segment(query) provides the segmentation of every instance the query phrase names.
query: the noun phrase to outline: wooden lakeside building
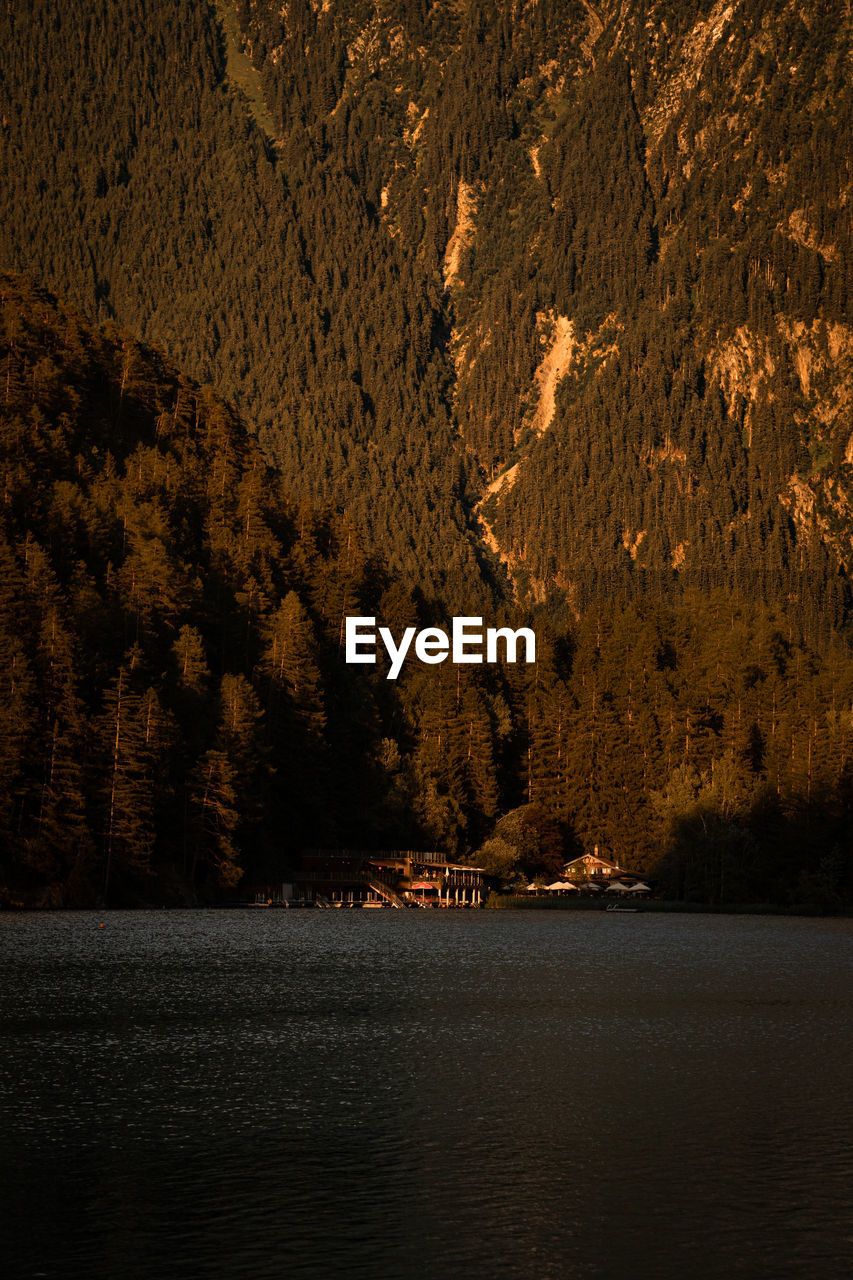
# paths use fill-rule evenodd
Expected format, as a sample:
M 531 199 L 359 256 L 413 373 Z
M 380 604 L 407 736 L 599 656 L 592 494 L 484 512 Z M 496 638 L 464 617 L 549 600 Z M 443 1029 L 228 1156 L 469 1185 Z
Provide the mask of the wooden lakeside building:
M 578 883 L 588 881 L 606 883 L 615 878 L 632 875 L 632 873 L 603 857 L 598 854 L 598 846 L 595 846 L 594 853 L 581 855 L 566 863 L 563 869 L 563 877 L 573 883 Z
M 353 849 L 315 849 L 302 852 L 299 869 L 293 873 L 293 896 L 302 900 L 311 899 L 333 905 L 376 905 L 456 908 L 481 906 L 483 898 L 483 869 L 451 862 L 443 852 L 402 850 L 369 851 Z
M 566 863 L 563 868 L 563 880 L 568 882 L 567 888 L 597 891 L 621 887 L 630 889 L 642 886 L 646 888 L 647 875 L 626 869 L 600 855 L 596 844 L 593 853 L 583 854 Z

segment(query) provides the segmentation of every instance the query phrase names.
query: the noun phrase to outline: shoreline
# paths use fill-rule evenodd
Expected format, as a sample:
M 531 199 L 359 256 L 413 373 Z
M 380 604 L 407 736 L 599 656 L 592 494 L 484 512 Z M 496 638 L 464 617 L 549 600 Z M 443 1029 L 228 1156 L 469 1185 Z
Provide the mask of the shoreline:
M 673 900 L 634 900 L 630 905 L 603 900 L 588 899 L 582 900 L 539 896 L 509 895 L 493 896 L 478 907 L 467 907 L 464 912 L 533 910 L 567 912 L 608 913 L 607 908 L 617 906 L 621 909 L 608 914 L 690 914 L 853 919 L 853 908 L 827 909 L 814 904 L 734 903 L 714 904 Z M 118 912 L 181 912 L 240 911 L 257 908 L 257 904 L 239 902 L 203 903 L 138 903 L 106 907 L 98 904 L 79 906 L 6 902 L 0 905 L 0 915 L 79 913 L 114 914 Z M 320 910 L 303 902 L 290 910 Z M 265 909 L 288 910 L 283 904 L 277 903 Z M 430 914 L 443 915 L 444 911 L 436 910 Z M 460 908 L 451 913 L 459 914 Z
M 609 907 L 616 905 L 623 909 L 612 914 L 640 913 L 756 915 L 853 918 L 853 908 L 828 909 L 815 904 L 735 903 L 707 903 L 673 900 L 635 899 L 629 904 L 604 900 L 548 897 L 541 895 L 507 895 L 499 897 L 494 895 L 482 905 L 485 910 L 542 910 L 606 912 Z

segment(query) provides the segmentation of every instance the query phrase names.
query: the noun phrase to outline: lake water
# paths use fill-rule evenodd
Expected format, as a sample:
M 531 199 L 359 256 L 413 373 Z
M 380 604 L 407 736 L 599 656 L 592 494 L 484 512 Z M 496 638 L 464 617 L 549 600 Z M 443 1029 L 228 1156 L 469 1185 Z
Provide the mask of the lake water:
M 812 1280 L 853 1275 L 853 921 L 580 912 L 200 911 L 0 916 L 0 1257 L 6 1277 L 385 1277 L 652 1280 L 790 1276 Z

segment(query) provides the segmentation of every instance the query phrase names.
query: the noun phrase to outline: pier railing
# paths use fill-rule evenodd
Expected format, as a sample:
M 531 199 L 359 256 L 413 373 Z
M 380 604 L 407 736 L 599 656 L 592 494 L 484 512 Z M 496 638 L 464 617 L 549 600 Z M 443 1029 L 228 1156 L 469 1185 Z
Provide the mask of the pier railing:
M 375 871 L 365 868 L 358 868 L 347 871 L 328 871 L 312 870 L 299 873 L 295 878 L 295 884 L 330 885 L 348 886 L 363 885 L 385 898 L 395 906 L 403 907 L 407 904 L 400 895 L 398 887 L 379 875 Z

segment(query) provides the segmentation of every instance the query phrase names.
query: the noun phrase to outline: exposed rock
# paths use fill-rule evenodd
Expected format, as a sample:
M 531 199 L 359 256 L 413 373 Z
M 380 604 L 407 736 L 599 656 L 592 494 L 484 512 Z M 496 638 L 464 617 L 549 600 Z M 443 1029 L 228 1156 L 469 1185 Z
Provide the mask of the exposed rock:
M 477 199 L 473 188 L 461 178 L 458 185 L 456 223 L 445 252 L 443 264 L 443 275 L 445 290 L 457 285 L 464 286 L 464 281 L 460 279 L 460 268 L 463 256 L 470 244 L 473 236 Z
M 573 321 L 564 316 L 536 316 L 539 323 L 553 325 L 553 335 L 550 346 L 535 374 L 535 384 L 538 394 L 537 405 L 530 425 L 534 435 L 542 435 L 550 426 L 554 416 L 556 391 L 560 380 L 570 368 L 576 344 Z
M 808 327 L 801 321 L 780 317 L 777 322 L 780 335 L 788 346 L 791 360 L 805 398 L 810 401 L 810 411 L 818 421 L 830 430 L 842 421 L 845 425 L 853 402 L 853 329 L 847 325 L 816 320 Z
M 685 98 L 698 84 L 706 61 L 716 44 L 720 41 L 737 5 L 737 0 L 718 0 L 706 20 L 696 22 L 683 41 L 679 68 L 675 74 L 666 80 L 659 94 L 644 115 L 644 124 L 656 144 L 659 141 L 667 125 Z
M 623 533 L 622 544 L 632 559 L 636 561 L 640 546 L 645 538 L 647 533 L 646 529 L 640 529 L 633 533 L 626 529 Z
M 776 365 L 767 339 L 753 333 L 745 326 L 740 326 L 732 337 L 710 353 L 709 362 L 712 378 L 718 380 L 730 406 L 736 394 L 743 396 L 748 403 L 749 408 L 746 416 L 747 447 L 751 447 L 752 441 L 751 410 L 776 372 Z
M 791 212 L 788 218 L 787 226 L 792 239 L 803 246 L 819 253 L 826 261 L 831 262 L 835 255 L 835 245 L 820 243 L 816 234 L 810 225 L 805 208 L 798 208 Z
M 520 464 L 517 462 L 507 470 L 500 473 L 488 486 L 481 501 L 484 502 L 490 497 L 501 492 L 505 487 L 507 491 L 512 489 L 516 481 Z
M 672 553 L 671 564 L 673 570 L 678 570 L 684 566 L 686 559 L 686 549 L 689 545 L 689 541 L 682 541 L 677 544 Z

